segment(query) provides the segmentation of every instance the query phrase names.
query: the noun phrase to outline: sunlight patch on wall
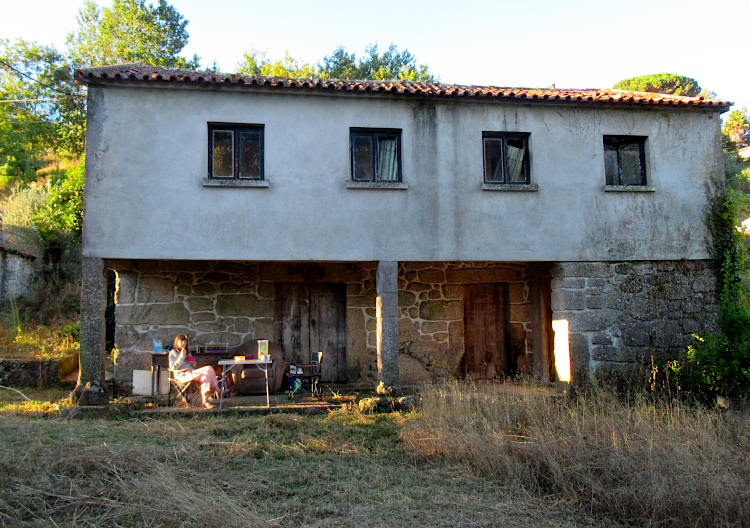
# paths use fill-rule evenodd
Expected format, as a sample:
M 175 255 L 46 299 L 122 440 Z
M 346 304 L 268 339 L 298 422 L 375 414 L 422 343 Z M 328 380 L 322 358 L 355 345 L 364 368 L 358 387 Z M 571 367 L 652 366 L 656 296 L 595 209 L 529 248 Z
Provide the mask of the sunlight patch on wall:
M 552 328 L 554 332 L 554 355 L 558 381 L 566 382 L 570 382 L 570 358 L 568 334 L 569 324 L 567 320 L 552 320 Z

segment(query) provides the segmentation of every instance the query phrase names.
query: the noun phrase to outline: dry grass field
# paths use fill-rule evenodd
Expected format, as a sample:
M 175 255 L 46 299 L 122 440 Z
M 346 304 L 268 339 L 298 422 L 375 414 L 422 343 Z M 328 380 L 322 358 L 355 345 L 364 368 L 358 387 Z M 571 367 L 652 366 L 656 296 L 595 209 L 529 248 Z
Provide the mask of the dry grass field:
M 423 409 L 420 413 L 368 415 L 344 410 L 324 416 L 273 414 L 265 416 L 209 415 L 175 418 L 124 417 L 118 420 L 66 420 L 55 416 L 55 401 L 63 392 L 28 393 L 34 402 L 19 403 L 14 392 L 0 391 L 0 503 L 0 526 L 71 526 L 344 527 L 529 527 L 706 526 L 706 511 L 715 511 L 712 526 L 748 525 L 748 417 L 715 414 L 711 411 L 643 409 L 629 416 L 628 406 L 614 401 L 584 404 L 532 389 L 514 390 L 446 385 L 425 390 Z
M 428 460 L 441 459 L 460 463 L 519 492 L 571 501 L 585 514 L 607 518 L 635 526 L 706 527 L 733 527 L 750 526 L 750 417 L 747 413 L 727 412 L 689 407 L 639 394 L 624 397 L 607 390 L 593 387 L 583 395 L 563 397 L 537 390 L 518 390 L 508 385 L 467 386 L 459 383 L 449 383 L 426 391 L 420 419 L 405 425 L 402 437 L 411 451 Z

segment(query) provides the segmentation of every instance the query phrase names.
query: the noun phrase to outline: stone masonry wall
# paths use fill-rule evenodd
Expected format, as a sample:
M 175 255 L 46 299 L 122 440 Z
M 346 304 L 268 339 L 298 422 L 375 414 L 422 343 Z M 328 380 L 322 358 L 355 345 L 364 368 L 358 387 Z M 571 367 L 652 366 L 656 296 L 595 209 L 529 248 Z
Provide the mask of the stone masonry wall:
M 36 275 L 36 271 L 34 259 L 28 256 L 18 254 L 4 249 L 0 249 L 0 305 L 27 294 L 30 286 Z
M 511 360 L 521 373 L 530 373 L 533 362 L 531 346 L 531 303 L 529 297 L 528 266 L 524 264 L 481 262 L 409 262 L 399 264 L 399 307 L 400 311 L 399 330 L 401 384 L 419 382 L 431 377 L 461 374 L 460 369 L 464 353 L 464 285 L 477 283 L 509 283 Z
M 334 282 L 347 284 L 347 305 L 361 305 L 368 297 L 374 310 L 374 295 L 363 295 L 358 292 L 374 292 L 374 263 L 341 264 L 327 263 L 260 263 L 193 261 L 141 261 L 118 260 L 106 262 L 107 266 L 116 271 L 115 343 L 119 352 L 115 374 L 117 380 L 125 384 L 131 382 L 133 369 L 149 369 L 154 336 L 159 334 L 166 345 L 178 334 L 186 334 L 192 345 L 224 343 L 234 347 L 255 339 L 274 339 L 275 282 Z M 360 328 L 356 319 L 347 314 L 347 361 L 350 379 L 355 380 L 367 376 L 374 353 L 367 347 L 363 320 Z
M 600 368 L 620 370 L 649 363 L 651 355 L 660 356 L 682 351 L 693 342 L 692 333 L 716 331 L 716 309 L 713 277 L 707 261 L 638 261 L 634 262 L 591 263 L 579 262 L 559 263 L 553 267 L 551 300 L 554 320 L 567 319 L 569 323 L 569 339 L 571 355 L 571 367 L 574 376 L 583 376 Z
M 333 282 L 346 284 L 347 369 L 350 382 L 371 383 L 377 379 L 375 263 L 257 263 L 190 261 L 140 261 L 118 260 L 108 262 L 106 266 L 117 271 L 115 340 L 119 353 L 115 376 L 121 383 L 130 383 L 133 369 L 149 369 L 154 336 L 159 332 L 165 345 L 179 333 L 187 334 L 192 344 L 227 343 L 232 347 L 256 339 L 273 339 L 275 282 Z M 425 262 L 399 264 L 399 361 L 402 384 L 414 383 L 439 375 L 450 375 L 459 372 L 464 350 L 463 293 L 465 283 L 509 282 L 511 355 L 521 372 L 529 372 L 533 361 L 530 345 L 531 319 L 527 266 L 523 264 Z

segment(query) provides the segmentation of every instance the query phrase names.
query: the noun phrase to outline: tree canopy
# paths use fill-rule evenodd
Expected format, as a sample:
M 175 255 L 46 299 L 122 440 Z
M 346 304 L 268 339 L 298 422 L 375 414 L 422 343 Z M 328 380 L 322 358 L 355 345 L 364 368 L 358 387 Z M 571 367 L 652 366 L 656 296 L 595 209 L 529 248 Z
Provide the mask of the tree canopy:
M 86 0 L 77 17 L 78 30 L 68 35 L 67 41 L 69 54 L 72 62 L 76 67 L 87 66 L 100 66 L 110 64 L 136 63 L 173 68 L 196 68 L 200 65 L 197 55 L 189 60 L 178 55 L 188 42 L 189 35 L 186 29 L 188 23 L 176 9 L 163 0 L 159 0 L 155 6 L 147 3 L 143 0 L 114 0 L 111 8 L 101 8 L 92 0 Z
M 84 100 L 76 94 L 77 87 L 73 81 L 71 69 L 65 57 L 54 48 L 20 40 L 12 43 L 0 39 L 0 98 L 4 101 L 0 106 L 0 174 L 23 179 L 33 178 L 35 171 L 42 166 L 45 152 L 50 149 L 68 152 L 81 152 L 83 147 L 83 131 L 75 128 L 83 124 L 81 112 Z
M 355 53 L 347 51 L 344 47 L 340 46 L 323 59 L 323 63 L 316 65 L 299 60 L 286 53 L 283 59 L 272 61 L 263 53 L 256 50 L 251 50 L 244 54 L 242 60 L 237 66 L 237 73 L 250 75 L 301 77 L 307 78 L 311 77 L 341 79 L 400 80 L 434 82 L 434 77 L 426 65 L 417 65 L 415 57 L 406 49 L 400 50 L 392 43 L 383 53 L 379 52 L 377 44 L 371 44 L 366 50 L 364 56 L 358 58 Z
M 275 77 L 279 76 L 304 78 L 319 77 L 319 72 L 314 65 L 303 62 L 290 56 L 287 51 L 283 59 L 274 61 L 269 60 L 264 53 L 254 50 L 244 53 L 240 62 L 237 66 L 237 73 L 245 75 L 259 75 L 271 77 Z
M 739 110 L 732 110 L 727 116 L 722 131 L 723 136 L 725 136 L 725 145 L 728 139 L 732 143 L 735 149 L 741 148 L 750 145 L 750 120 L 747 114 L 747 108 Z
M 651 92 L 688 96 L 697 96 L 701 94 L 702 89 L 696 80 L 686 76 L 676 74 L 664 73 L 660 73 L 634 77 L 620 81 L 613 86 L 613 88 L 625 90 Z
M 392 43 L 384 52 L 380 53 L 377 44 L 371 44 L 367 48 L 363 57 L 357 58 L 354 53 L 349 53 L 341 46 L 335 49 L 333 53 L 323 59 L 323 65 L 319 67 L 325 77 L 341 79 L 404 80 L 411 81 L 434 82 L 434 77 L 427 66 L 423 64 L 417 65 L 415 57 L 406 49 L 401 51 Z

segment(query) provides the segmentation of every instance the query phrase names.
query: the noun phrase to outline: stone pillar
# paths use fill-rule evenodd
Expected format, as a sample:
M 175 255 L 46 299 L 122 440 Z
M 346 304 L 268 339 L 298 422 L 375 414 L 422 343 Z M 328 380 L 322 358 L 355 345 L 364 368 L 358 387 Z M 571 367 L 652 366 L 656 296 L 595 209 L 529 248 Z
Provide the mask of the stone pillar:
M 377 296 L 376 301 L 377 333 L 377 352 L 378 378 L 387 387 L 399 389 L 398 345 L 398 262 L 392 261 L 380 261 L 377 268 L 376 283 Z
M 73 397 L 79 405 L 100 405 L 108 403 L 108 396 L 104 386 L 104 378 L 106 283 L 102 258 L 82 257 L 82 283 L 80 317 L 81 324 L 80 335 L 79 375 L 77 385 L 73 393 Z

